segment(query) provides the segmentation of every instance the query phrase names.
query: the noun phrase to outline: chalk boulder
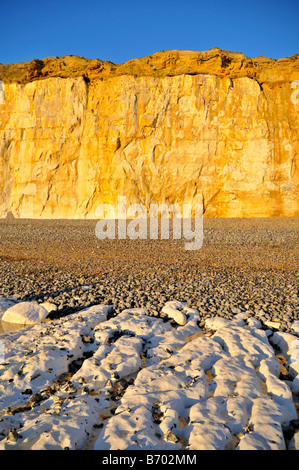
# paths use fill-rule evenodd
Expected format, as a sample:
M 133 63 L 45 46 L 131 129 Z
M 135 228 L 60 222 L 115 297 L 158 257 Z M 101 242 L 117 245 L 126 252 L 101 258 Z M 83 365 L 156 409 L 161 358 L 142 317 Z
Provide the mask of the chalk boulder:
M 49 312 L 45 308 L 38 304 L 34 302 L 21 302 L 7 309 L 2 317 L 2 321 L 27 325 L 39 323 L 43 321 L 47 316 Z
M 48 313 L 52 312 L 53 311 L 57 311 L 57 305 L 50 302 L 46 302 L 48 301 L 41 303 L 40 305 L 46 309 Z

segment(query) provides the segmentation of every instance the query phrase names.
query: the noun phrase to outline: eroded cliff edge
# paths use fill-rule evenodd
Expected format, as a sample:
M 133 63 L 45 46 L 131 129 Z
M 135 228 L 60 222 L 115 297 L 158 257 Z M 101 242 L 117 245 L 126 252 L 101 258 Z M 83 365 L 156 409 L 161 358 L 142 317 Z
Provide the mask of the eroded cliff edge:
M 128 203 L 138 202 L 148 205 L 152 202 L 180 203 L 203 202 L 206 217 L 299 216 L 299 104 L 293 103 L 291 83 L 299 79 L 299 55 L 277 60 L 262 57 L 251 59 L 240 53 L 233 53 L 215 48 L 205 52 L 187 51 L 166 51 L 118 65 L 113 63 L 73 56 L 49 58 L 22 64 L 0 65 L 0 79 L 4 84 L 4 102 L 0 106 L 0 218 L 11 211 L 15 217 L 42 218 L 97 218 L 97 208 L 100 203 L 116 203 L 118 196 L 125 195 Z

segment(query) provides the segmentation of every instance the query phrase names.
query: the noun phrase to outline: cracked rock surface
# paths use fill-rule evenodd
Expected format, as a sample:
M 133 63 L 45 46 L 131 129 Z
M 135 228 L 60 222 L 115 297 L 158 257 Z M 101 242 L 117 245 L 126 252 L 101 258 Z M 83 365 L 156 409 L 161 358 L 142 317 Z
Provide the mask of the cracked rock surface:
M 296 411 L 298 394 L 299 346 L 298 333 L 278 332 L 264 326 L 256 319 L 245 313 L 235 315 L 232 320 L 216 316 L 200 321 L 200 315 L 197 309 L 189 307 L 187 302 L 166 301 L 163 315 L 150 316 L 145 308 L 125 309 L 116 315 L 111 305 L 95 305 L 63 318 L 50 320 L 0 336 L 2 351 L 0 366 L 0 449 L 79 449 L 114 450 L 121 449 L 168 450 L 237 449 L 278 450 L 295 449 L 298 444 L 298 421 Z M 176 317 L 185 320 L 176 324 L 174 310 L 181 314 Z

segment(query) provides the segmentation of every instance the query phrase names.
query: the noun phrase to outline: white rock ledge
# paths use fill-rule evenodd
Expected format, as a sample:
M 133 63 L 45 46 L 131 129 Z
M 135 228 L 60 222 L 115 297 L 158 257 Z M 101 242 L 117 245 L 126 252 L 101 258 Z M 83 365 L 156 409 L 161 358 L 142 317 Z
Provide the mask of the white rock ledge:
M 43 322 L 0 337 L 3 354 L 0 358 L 0 450 L 45 449 L 150 450 L 220 450 L 224 449 L 249 450 L 282 450 L 298 446 L 298 436 L 294 435 L 290 442 L 285 440 L 284 432 L 297 417 L 292 394 L 298 375 L 296 360 L 299 348 L 297 335 L 286 336 L 278 332 L 270 335 L 256 322 L 244 315 L 236 315 L 232 321 L 218 317 L 207 319 L 204 331 L 198 327 L 199 312 L 180 302 L 168 302 L 163 310 L 164 318 L 147 316 L 145 309 L 128 309 L 107 320 L 111 306 L 97 305 L 59 320 Z M 272 343 L 284 353 L 294 380 L 280 380 L 280 368 Z

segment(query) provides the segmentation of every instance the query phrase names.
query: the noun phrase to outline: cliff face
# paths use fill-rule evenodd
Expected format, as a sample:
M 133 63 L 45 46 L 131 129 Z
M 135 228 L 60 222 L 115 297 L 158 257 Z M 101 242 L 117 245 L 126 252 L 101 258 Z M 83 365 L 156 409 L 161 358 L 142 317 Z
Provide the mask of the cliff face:
M 4 103 L 0 105 L 0 217 L 5 217 L 10 210 L 15 217 L 44 218 L 96 218 L 96 208 L 101 203 L 116 203 L 118 196 L 125 195 L 128 203 L 139 202 L 148 206 L 152 202 L 180 203 L 203 202 L 206 217 L 299 216 L 299 105 L 292 102 L 292 81 L 299 79 L 299 56 L 276 60 L 264 58 L 249 59 L 242 55 L 214 49 L 206 52 L 170 51 L 116 65 L 111 63 L 75 57 L 51 58 L 26 64 L 0 65 L 0 79 L 4 84 Z

